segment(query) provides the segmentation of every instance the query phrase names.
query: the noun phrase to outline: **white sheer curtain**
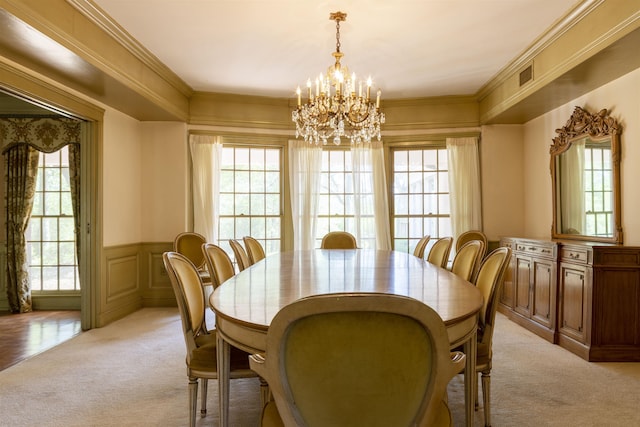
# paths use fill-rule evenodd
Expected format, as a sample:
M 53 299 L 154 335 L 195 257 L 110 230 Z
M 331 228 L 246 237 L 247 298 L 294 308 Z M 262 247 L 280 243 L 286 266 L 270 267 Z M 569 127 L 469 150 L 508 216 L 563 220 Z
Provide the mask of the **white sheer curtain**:
M 477 137 L 465 137 L 463 138 L 446 138 L 446 144 L 448 157 L 450 202 L 452 232 L 455 239 L 463 232 L 469 230 L 481 230 L 482 222 L 480 169 L 479 165 L 478 142 Z
M 318 212 L 318 197 L 322 165 L 322 147 L 300 140 L 291 140 L 289 144 L 289 163 L 291 204 L 294 238 L 294 250 L 305 250 L 314 249 L 315 245 L 316 223 Z
M 379 250 L 391 250 L 391 244 L 389 218 L 386 179 L 384 165 L 384 155 L 382 141 L 373 141 L 369 144 L 356 144 L 351 147 L 353 173 L 355 220 L 355 237 L 361 247 L 374 247 Z
M 556 190 L 561 192 L 561 232 L 569 234 L 586 234 L 585 190 L 584 185 L 584 179 L 585 139 L 574 141 L 569 149 L 559 156 L 560 162 L 560 180 L 562 187 Z
M 217 227 L 219 216 L 220 169 L 220 162 L 222 154 L 221 137 L 209 135 L 190 135 L 189 143 L 192 162 L 193 204 L 194 232 L 200 233 L 210 242 L 217 242 Z

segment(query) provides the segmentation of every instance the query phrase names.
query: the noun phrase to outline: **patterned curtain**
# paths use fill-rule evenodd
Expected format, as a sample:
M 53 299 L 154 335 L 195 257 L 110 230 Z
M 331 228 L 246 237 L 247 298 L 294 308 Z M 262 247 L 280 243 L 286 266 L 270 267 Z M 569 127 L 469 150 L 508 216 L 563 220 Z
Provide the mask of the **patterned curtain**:
M 72 201 L 72 205 L 74 217 L 74 230 L 76 246 L 76 254 L 78 263 L 78 267 L 80 270 L 80 228 L 80 166 L 81 162 L 80 149 L 80 144 L 68 144 L 69 169 L 70 189 Z
M 25 234 L 31 213 L 35 191 L 39 152 L 27 144 L 20 144 L 12 147 L 5 151 L 6 213 L 7 257 L 7 293 L 10 310 L 15 313 L 32 312 L 31 294 L 28 273 Z

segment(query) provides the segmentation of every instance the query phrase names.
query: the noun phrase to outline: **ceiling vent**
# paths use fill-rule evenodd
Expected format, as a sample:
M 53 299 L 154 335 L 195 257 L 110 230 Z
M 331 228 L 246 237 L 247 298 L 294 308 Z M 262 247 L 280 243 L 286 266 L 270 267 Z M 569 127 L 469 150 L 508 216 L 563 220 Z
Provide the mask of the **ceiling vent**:
M 519 83 L 520 87 L 521 87 L 525 84 L 533 79 L 532 63 L 530 65 L 526 67 L 523 71 L 520 72 L 519 77 Z

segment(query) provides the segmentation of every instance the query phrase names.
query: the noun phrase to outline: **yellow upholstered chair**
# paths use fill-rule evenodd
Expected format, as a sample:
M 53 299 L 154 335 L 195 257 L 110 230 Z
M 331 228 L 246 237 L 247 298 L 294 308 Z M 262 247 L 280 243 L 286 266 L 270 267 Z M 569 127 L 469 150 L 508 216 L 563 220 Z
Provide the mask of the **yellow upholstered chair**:
M 220 247 L 211 243 L 206 243 L 202 245 L 201 249 L 205 257 L 208 268 L 211 275 L 211 280 L 214 289 L 216 288 L 227 280 L 235 275 L 235 270 L 232 262 L 228 254 Z
M 446 268 L 453 240 L 451 237 L 444 237 L 436 240 L 436 242 L 432 246 L 427 257 L 427 261 L 433 264 L 441 267 Z
M 504 275 L 509 263 L 511 255 L 511 249 L 506 247 L 500 247 L 491 252 L 484 260 L 478 272 L 475 282 L 476 286 L 482 292 L 484 302 L 479 315 L 477 339 L 477 354 L 476 371 L 481 374 L 485 425 L 490 427 L 490 373 L 492 365 L 492 338 L 494 330 L 495 316 L 499 298 L 500 289 L 504 279 Z M 477 391 L 477 375 L 475 381 Z
M 174 240 L 173 248 L 174 252 L 180 253 L 189 259 L 196 267 L 204 285 L 207 285 L 211 283 L 210 275 L 206 267 L 206 262 L 201 248 L 204 243 L 206 243 L 206 238 L 199 233 L 191 232 L 185 232 L 178 234 Z
M 251 265 L 252 265 L 261 260 L 265 258 L 265 252 L 262 246 L 259 241 L 254 238 L 246 235 L 243 239 L 245 246 Z
M 481 258 L 484 253 L 484 243 L 479 240 L 472 240 L 463 245 L 456 253 L 453 260 L 451 270 L 452 272 L 465 280 L 470 281 L 475 280 L 475 274 L 482 260 Z
M 444 323 L 434 310 L 421 302 L 404 296 L 368 293 L 318 295 L 301 299 L 281 309 L 271 322 L 267 335 L 266 352 L 250 356 L 250 366 L 268 382 L 273 398 L 263 409 L 261 425 L 294 427 L 311 426 L 356 426 L 379 427 L 452 425 L 450 412 L 445 400 L 447 383 L 464 368 L 465 355 L 460 352 L 451 353 Z
M 167 271 L 178 303 L 186 346 L 186 358 L 187 374 L 189 382 L 189 426 L 195 426 L 195 415 L 197 406 L 198 380 L 201 380 L 201 415 L 205 417 L 206 411 L 207 389 L 208 379 L 218 379 L 217 370 L 216 332 L 207 328 L 205 314 L 206 303 L 200 277 L 196 268 L 188 258 L 176 252 L 164 252 L 163 257 L 164 265 Z M 248 358 L 249 354 L 231 346 L 231 378 L 240 378 L 255 377 L 256 373 L 249 368 Z M 263 394 L 266 387 L 266 382 L 263 386 Z
M 234 239 L 229 239 L 229 243 L 233 251 L 239 271 L 242 271 L 251 265 L 251 262 L 245 250 L 242 246 L 238 241 Z
M 474 240 L 478 240 L 484 242 L 484 253 L 482 254 L 481 261 L 486 254 L 488 246 L 488 240 L 486 236 L 482 231 L 476 230 L 471 230 L 461 233 L 456 240 L 455 251 L 459 251 L 462 246 L 467 243 Z
M 355 237 L 350 233 L 343 231 L 334 231 L 326 234 L 323 238 L 321 244 L 321 249 L 357 249 L 357 243 Z
M 425 235 L 417 243 L 413 253 L 416 257 L 423 259 L 426 248 L 430 239 L 430 235 Z

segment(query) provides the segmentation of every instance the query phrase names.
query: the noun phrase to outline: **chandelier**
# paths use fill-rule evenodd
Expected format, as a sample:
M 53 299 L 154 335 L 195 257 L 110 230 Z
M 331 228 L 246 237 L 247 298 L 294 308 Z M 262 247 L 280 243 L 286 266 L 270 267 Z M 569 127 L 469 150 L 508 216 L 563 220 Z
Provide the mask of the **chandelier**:
M 380 101 L 381 93 L 379 89 L 374 103 L 371 98 L 371 76 L 366 80 L 357 80 L 355 73 L 350 75 L 348 68 L 340 63 L 343 54 L 340 50 L 340 22 L 345 21 L 347 14 L 342 12 L 330 13 L 330 20 L 336 21 L 336 50 L 332 55 L 335 59 L 335 64 L 329 67 L 325 76 L 321 73 L 315 81 L 315 88 L 309 78 L 307 82 L 307 100 L 303 105 L 301 90 L 299 86 L 296 91 L 297 97 L 297 107 L 292 114 L 292 120 L 296 126 L 296 138 L 303 136 L 306 142 L 326 145 L 330 138 L 334 144 L 339 145 L 342 137 L 348 138 L 352 144 L 365 142 L 370 143 L 372 138 L 380 139 L 380 125 L 385 122 L 385 116 L 380 111 Z

